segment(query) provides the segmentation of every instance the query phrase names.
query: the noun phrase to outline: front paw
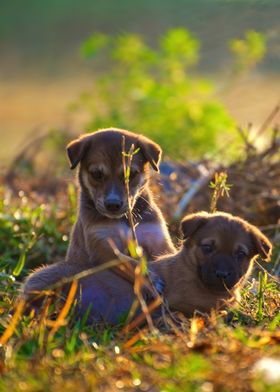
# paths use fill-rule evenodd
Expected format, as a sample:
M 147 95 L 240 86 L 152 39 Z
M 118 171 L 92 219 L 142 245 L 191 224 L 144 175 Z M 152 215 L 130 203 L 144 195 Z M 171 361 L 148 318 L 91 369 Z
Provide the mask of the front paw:
M 148 277 L 149 275 L 149 278 L 150 284 L 142 289 L 143 296 L 146 302 L 149 303 L 155 300 L 158 295 L 162 296 L 164 289 L 164 282 L 160 276 L 155 273 L 150 271 Z
M 163 279 L 158 275 L 153 272 L 149 272 L 151 273 L 149 274 L 151 282 L 156 291 L 158 295 L 162 295 L 164 290 L 165 285 Z

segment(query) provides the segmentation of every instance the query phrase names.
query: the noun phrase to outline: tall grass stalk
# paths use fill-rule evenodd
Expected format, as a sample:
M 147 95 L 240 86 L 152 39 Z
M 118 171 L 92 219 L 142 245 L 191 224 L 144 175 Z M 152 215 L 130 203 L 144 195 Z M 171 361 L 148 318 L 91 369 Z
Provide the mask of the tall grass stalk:
M 264 309 L 263 311 L 264 303 L 264 295 L 267 283 L 267 273 L 265 272 L 259 271 L 258 278 L 258 284 L 259 282 L 258 289 L 257 298 L 258 302 L 257 313 L 256 315 L 257 319 L 259 322 L 263 320 L 264 314 Z
M 210 203 L 210 212 L 213 213 L 217 211 L 217 204 L 220 198 L 225 196 L 229 197 L 229 192 L 232 186 L 232 185 L 227 183 L 227 173 L 225 172 L 221 172 L 219 173 L 215 173 L 215 177 L 214 181 L 215 182 L 211 181 L 209 187 L 214 190 L 213 191 L 213 192 Z

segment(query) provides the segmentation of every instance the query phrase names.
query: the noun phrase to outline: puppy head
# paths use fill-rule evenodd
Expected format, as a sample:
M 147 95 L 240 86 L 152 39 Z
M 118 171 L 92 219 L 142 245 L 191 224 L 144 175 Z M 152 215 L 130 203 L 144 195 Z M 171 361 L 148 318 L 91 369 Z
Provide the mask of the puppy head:
M 192 252 L 197 268 L 198 275 L 205 286 L 214 291 L 221 292 L 231 289 L 238 285 L 246 275 L 250 272 L 254 258 L 259 255 L 266 261 L 270 260 L 272 249 L 272 245 L 265 235 L 263 235 L 258 228 L 239 218 L 226 213 L 219 213 L 209 214 L 205 212 L 202 212 L 184 217 L 182 224 L 182 230 L 185 241 L 184 245 L 185 249 Z
M 148 180 L 149 164 L 154 170 L 159 171 L 159 166 L 161 155 L 161 150 L 159 146 L 148 138 L 124 130 L 116 129 L 105 129 L 93 133 L 84 135 L 68 144 L 67 151 L 71 169 L 74 169 L 80 162 L 80 168 L 79 177 L 82 189 L 86 191 L 93 201 L 97 210 L 100 214 L 108 217 L 117 219 L 124 215 L 127 211 L 128 206 L 124 183 L 123 155 L 122 152 L 124 139 L 126 154 L 130 151 L 131 146 L 134 145 L 134 151 L 140 150 L 133 155 L 129 180 L 130 201 L 132 206 L 134 205 L 138 195 L 142 192 Z

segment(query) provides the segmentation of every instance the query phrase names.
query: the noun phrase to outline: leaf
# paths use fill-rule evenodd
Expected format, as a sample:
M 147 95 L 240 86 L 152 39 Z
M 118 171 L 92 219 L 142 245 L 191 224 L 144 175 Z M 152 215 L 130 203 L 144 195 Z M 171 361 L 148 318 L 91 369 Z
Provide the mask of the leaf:
M 24 252 L 25 253 L 21 253 L 17 264 L 13 272 L 14 277 L 15 276 L 19 276 L 21 272 L 24 267 L 26 259 L 26 253 Z
M 107 46 L 109 42 L 109 38 L 107 35 L 103 34 L 94 34 L 85 41 L 84 42 L 81 46 L 81 54 L 86 58 L 90 58 L 94 56 L 102 49 Z
M 166 56 L 170 58 L 175 59 L 187 64 L 193 64 L 197 62 L 198 56 L 199 42 L 194 38 L 190 32 L 185 29 L 181 28 L 175 28 L 177 29 L 172 29 L 167 32 L 163 37 L 161 41 L 161 47 Z
M 140 147 L 139 147 L 133 151 L 132 154 L 132 155 L 136 155 L 140 150 Z

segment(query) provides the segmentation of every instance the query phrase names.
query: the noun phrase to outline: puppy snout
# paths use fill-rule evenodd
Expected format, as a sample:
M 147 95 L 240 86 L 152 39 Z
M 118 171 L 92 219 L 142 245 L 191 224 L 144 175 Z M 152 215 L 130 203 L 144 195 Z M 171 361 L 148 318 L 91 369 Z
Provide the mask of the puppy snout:
M 220 279 L 225 279 L 229 277 L 230 276 L 230 272 L 228 271 L 218 270 L 214 271 L 216 272 L 216 277 Z
M 114 198 L 110 197 L 112 198 L 107 198 L 104 203 L 106 209 L 110 212 L 115 213 L 119 212 L 123 205 L 123 201 L 117 198 Z

